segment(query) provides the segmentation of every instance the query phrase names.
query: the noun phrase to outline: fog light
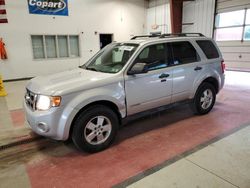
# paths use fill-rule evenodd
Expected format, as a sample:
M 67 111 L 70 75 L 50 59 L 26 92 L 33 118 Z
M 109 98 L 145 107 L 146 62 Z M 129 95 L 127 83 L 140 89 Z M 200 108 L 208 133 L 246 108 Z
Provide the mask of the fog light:
M 40 122 L 37 126 L 40 132 L 45 133 L 49 131 L 49 128 L 47 124 L 45 123 Z

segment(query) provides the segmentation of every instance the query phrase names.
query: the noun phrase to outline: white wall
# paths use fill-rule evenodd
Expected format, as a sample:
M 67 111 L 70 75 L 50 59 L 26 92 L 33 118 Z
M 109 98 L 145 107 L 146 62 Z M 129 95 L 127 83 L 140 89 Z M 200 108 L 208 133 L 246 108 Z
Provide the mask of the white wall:
M 197 1 L 185 2 L 184 1 L 183 8 L 183 24 L 192 24 L 190 25 L 183 25 L 182 30 L 182 32 L 196 32 L 201 33 L 208 37 L 212 37 L 213 31 L 214 16 L 215 6 L 215 0 L 195 0 Z
M 146 15 L 145 10 L 145 4 L 144 0 L 69 0 L 69 16 L 61 16 L 33 15 L 28 13 L 28 6 L 26 0 L 20 1 L 11 1 L 6 1 L 7 16 L 9 23 L 0 25 L 0 37 L 2 37 L 6 45 L 8 56 L 8 60 L 0 60 L 0 73 L 5 80 L 28 77 L 47 74 L 74 68 L 83 63 L 99 50 L 99 35 L 94 35 L 95 30 L 100 33 L 114 33 L 114 41 L 122 41 L 130 39 L 131 35 L 144 33 L 144 27 Z M 79 58 L 48 60 L 33 60 L 33 56 L 30 35 L 33 34 L 80 34 L 80 49 L 81 57 Z
M 151 32 L 171 33 L 171 26 L 170 13 L 170 9 L 169 0 L 150 0 L 149 3 L 149 5 L 147 11 L 147 18 L 146 31 L 148 35 Z M 152 29 L 152 26 L 156 24 L 160 26 L 156 29 Z

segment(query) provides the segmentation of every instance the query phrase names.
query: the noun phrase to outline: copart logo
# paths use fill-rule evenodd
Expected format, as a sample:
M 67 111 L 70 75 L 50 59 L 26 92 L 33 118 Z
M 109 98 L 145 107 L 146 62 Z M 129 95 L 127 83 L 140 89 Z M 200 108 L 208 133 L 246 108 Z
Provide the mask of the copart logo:
M 58 12 L 66 8 L 67 6 L 67 5 L 64 0 L 29 0 L 29 6 L 36 7 L 36 8 L 42 10 L 40 11 L 53 12 Z

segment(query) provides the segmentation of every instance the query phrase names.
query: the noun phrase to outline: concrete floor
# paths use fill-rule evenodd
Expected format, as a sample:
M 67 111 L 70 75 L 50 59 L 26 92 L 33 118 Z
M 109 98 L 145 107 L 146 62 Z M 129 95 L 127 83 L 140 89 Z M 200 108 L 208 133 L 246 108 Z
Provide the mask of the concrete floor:
M 217 97 L 217 101 L 212 112 L 205 116 L 194 116 L 187 106 L 181 106 L 132 122 L 121 130 L 115 143 L 108 149 L 102 152 L 94 154 L 81 153 L 76 150 L 72 143 L 64 143 L 41 138 L 31 132 L 27 127 L 22 108 L 22 100 L 26 81 L 4 83 L 8 93 L 8 97 L 0 97 L 0 187 L 113 187 L 183 187 L 187 188 L 192 187 L 240 187 L 250 188 L 250 125 L 250 105 L 250 74 L 241 72 L 226 72 L 226 84 L 223 90 Z M 32 142 L 16 146 L 9 147 L 8 143 L 14 143 L 29 138 Z

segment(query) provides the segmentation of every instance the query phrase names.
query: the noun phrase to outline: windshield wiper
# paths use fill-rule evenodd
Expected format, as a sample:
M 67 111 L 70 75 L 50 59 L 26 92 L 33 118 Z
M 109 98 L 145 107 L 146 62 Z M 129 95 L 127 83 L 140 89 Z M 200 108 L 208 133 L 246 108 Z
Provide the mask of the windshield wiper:
M 85 63 L 84 65 L 81 65 L 77 67 L 80 68 L 85 69 L 86 67 Z
M 89 70 L 98 72 L 98 70 L 92 67 L 87 67 L 86 70 Z

